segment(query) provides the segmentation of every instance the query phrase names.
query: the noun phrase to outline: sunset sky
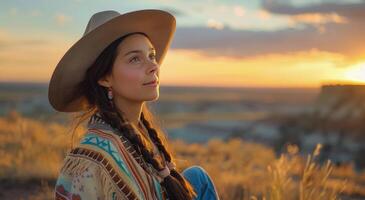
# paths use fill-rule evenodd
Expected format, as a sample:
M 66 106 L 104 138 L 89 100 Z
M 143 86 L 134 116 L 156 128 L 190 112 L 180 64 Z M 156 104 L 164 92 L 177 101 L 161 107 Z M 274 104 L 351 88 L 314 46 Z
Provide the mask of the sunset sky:
M 120 0 L 66 0 L 62 1 L 46 0 L 13 0 L 0 2 L 0 82 L 8 81 L 35 82 L 48 82 L 55 67 L 61 57 L 82 35 L 89 19 L 93 13 L 103 10 L 115 10 L 121 13 L 142 9 L 162 9 L 170 12 L 176 17 L 177 27 L 173 41 L 161 67 L 161 85 L 228 86 L 255 87 L 318 87 L 324 83 L 355 81 L 365 83 L 365 0 L 252 0 L 248 1 L 228 0 L 136 0 L 132 1 Z

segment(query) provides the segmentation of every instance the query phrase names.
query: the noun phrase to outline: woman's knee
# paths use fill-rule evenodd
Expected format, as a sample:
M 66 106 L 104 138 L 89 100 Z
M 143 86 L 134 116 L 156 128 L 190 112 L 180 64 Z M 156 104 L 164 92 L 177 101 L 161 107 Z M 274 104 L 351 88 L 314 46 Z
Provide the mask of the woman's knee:
M 207 199 L 219 199 L 219 198 L 214 185 L 210 177 L 206 171 L 203 167 L 196 165 L 194 165 L 187 168 L 183 171 L 183 174 L 188 181 L 192 184 L 199 197 L 198 199 L 203 198 L 203 197 Z
M 185 169 L 184 169 L 183 173 L 193 174 L 197 174 L 206 173 L 206 172 L 203 167 L 202 167 L 198 165 L 193 165 L 189 167 L 188 167 Z
M 204 181 L 208 176 L 208 175 L 204 168 L 198 165 L 194 165 L 187 168 L 183 171 L 183 175 L 189 179 L 191 180 L 192 179 L 196 181 Z

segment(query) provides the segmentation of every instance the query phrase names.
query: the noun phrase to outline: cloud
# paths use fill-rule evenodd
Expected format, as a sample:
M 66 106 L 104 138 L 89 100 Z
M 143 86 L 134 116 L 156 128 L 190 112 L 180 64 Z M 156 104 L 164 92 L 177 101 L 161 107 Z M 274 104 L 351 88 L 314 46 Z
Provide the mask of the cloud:
M 362 43 L 365 32 L 365 22 L 357 18 L 365 14 L 365 3 L 337 4 L 325 4 L 311 5 L 299 8 L 280 3 L 273 3 L 269 4 L 264 0 L 263 7 L 268 13 L 265 17 L 278 14 L 285 14 L 291 16 L 294 23 L 303 25 L 298 27 L 294 26 L 274 31 L 264 31 L 242 30 L 233 29 L 226 25 L 220 29 L 214 29 L 207 27 L 178 27 L 172 44 L 172 48 L 197 50 L 206 55 L 211 56 L 228 56 L 234 58 L 245 58 L 270 54 L 287 54 L 295 52 L 310 51 L 315 49 L 321 52 L 327 52 L 343 55 L 349 62 L 355 62 L 365 58 L 365 47 Z M 358 12 L 359 8 L 363 8 L 364 14 Z M 360 7 L 355 9 L 354 5 Z M 352 14 L 351 12 L 352 7 L 354 9 Z
M 243 6 L 234 6 L 233 11 L 234 9 L 234 14 L 239 17 L 243 17 L 245 13 L 245 8 L 244 10 Z
M 161 7 L 163 8 L 159 8 L 166 11 L 170 13 L 176 17 L 186 16 L 185 15 L 187 14 L 183 11 L 175 8 L 167 7 Z
M 319 33 L 315 27 L 308 26 L 303 29 L 287 29 L 269 32 L 259 31 L 237 30 L 233 30 L 228 27 L 219 30 L 206 27 L 190 27 L 180 28 L 178 27 L 172 44 L 172 48 L 181 49 L 190 49 L 199 50 L 204 54 L 212 56 L 228 56 L 236 58 L 245 58 L 253 56 L 263 55 L 273 53 L 289 53 L 301 51 L 308 51 L 312 49 L 317 49 L 320 51 L 338 53 L 348 57 L 353 58 L 365 52 L 365 47 L 359 42 L 363 36 L 361 33 L 354 32 L 345 28 L 337 29 L 338 32 L 330 31 L 323 33 Z M 326 27 L 330 30 L 334 30 L 334 27 Z
M 55 19 L 57 24 L 62 26 L 66 23 L 70 21 L 71 21 L 72 18 L 71 17 L 61 13 L 55 15 Z
M 17 37 L 13 36 L 10 32 L 5 29 L 0 29 L 0 50 L 16 49 L 20 47 L 30 46 L 33 47 L 37 46 L 44 45 L 48 44 L 48 41 L 46 40 L 35 38 L 31 38 Z
M 221 22 L 214 19 L 209 19 L 207 22 L 207 27 L 220 30 L 224 28 L 224 24 Z
M 163 66 L 174 66 L 163 69 L 161 79 L 163 84 L 184 85 L 188 84 L 193 85 L 208 85 L 258 87 L 319 87 L 323 81 L 342 80 L 346 68 L 335 68 L 333 62 L 340 62 L 344 59 L 342 55 L 320 52 L 316 50 L 286 54 L 273 54 L 243 59 L 236 59 L 224 57 L 207 57 L 197 52 L 189 50 L 172 50 L 164 62 Z M 304 78 L 298 79 L 298 74 Z M 181 75 L 189 73 L 187 77 Z
M 297 23 L 319 24 L 334 23 L 345 23 L 348 21 L 343 17 L 341 16 L 336 13 L 323 14 L 317 13 L 307 13 L 303 14 L 293 15 L 292 20 Z
M 2 72 L 0 75 L 0 81 L 48 81 L 52 71 L 56 65 L 58 60 L 72 43 L 72 38 L 67 38 L 64 34 L 46 33 L 45 32 L 40 35 L 27 35 L 0 28 L 0 68 Z M 58 38 L 64 38 L 61 40 Z
M 259 9 L 256 13 L 256 14 L 259 18 L 263 20 L 267 20 L 271 18 L 271 14 L 265 10 L 261 9 Z
M 332 13 L 336 13 L 340 16 L 351 19 L 351 21 L 362 21 L 365 16 L 365 1 L 358 2 L 354 3 L 318 3 L 300 7 L 296 7 L 288 3 L 282 3 L 285 1 L 275 0 L 262 0 L 262 7 L 269 12 L 277 14 L 293 15 L 313 13 L 324 13 L 328 14 Z

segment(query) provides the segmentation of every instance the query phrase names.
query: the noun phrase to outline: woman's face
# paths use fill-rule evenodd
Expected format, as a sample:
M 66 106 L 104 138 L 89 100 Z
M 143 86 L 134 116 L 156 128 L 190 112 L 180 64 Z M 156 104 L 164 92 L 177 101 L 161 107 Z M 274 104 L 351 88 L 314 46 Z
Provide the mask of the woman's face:
M 112 87 L 114 98 L 121 98 L 125 100 L 142 102 L 143 101 L 149 101 L 157 99 L 159 95 L 159 66 L 155 57 L 156 53 L 152 44 L 146 36 L 139 34 L 134 34 L 125 38 L 119 45 L 117 49 L 117 56 L 113 66 L 111 75 L 104 79 L 99 81 L 99 84 L 109 87 Z M 145 84 L 152 81 L 157 81 L 157 85 L 147 85 Z

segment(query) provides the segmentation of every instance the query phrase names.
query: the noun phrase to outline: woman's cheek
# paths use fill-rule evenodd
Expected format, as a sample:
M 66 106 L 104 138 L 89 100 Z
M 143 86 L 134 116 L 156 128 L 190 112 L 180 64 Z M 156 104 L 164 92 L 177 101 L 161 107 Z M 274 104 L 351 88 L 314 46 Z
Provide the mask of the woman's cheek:
M 141 76 L 138 70 L 134 69 L 123 69 L 125 70 L 120 70 L 118 76 L 118 83 L 121 94 L 122 93 L 131 95 L 131 93 L 137 92 L 142 85 L 142 81 Z
M 137 92 L 138 92 L 133 85 L 131 77 L 127 77 L 129 76 L 125 77 L 119 81 L 118 82 L 117 86 L 115 87 L 116 93 L 122 97 L 129 99 L 134 99 Z
M 128 83 L 129 86 L 131 87 L 135 87 L 135 86 L 139 87 L 142 83 L 141 82 L 141 77 L 140 73 L 141 74 L 139 70 L 137 69 L 129 69 L 125 71 L 124 75 L 125 79 Z

